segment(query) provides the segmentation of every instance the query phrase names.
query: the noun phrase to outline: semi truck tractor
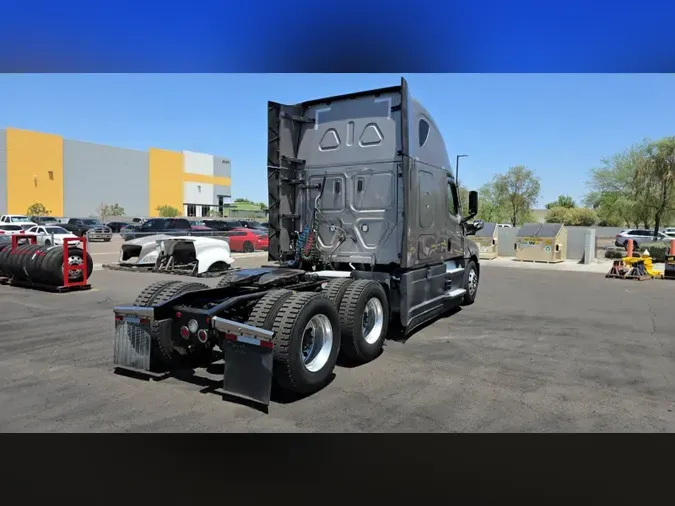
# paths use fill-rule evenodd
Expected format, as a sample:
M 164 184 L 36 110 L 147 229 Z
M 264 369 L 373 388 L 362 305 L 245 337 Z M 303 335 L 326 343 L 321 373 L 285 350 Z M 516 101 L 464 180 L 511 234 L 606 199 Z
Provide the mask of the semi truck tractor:
M 261 268 L 229 270 L 214 288 L 200 282 L 160 281 L 145 288 L 130 306 L 115 307 L 115 367 L 148 373 L 202 367 L 222 356 L 224 363 L 222 389 L 225 393 L 268 405 L 273 385 L 300 395 L 316 392 L 328 383 L 340 355 L 357 362 L 368 362 L 379 356 L 391 325 L 406 333 L 458 306 L 472 304 L 476 298 L 480 276 L 479 252 L 469 237 L 484 226 L 477 216 L 478 194 L 470 191 L 467 210 L 462 209 L 444 140 L 430 112 L 411 96 L 405 79 L 397 86 L 308 101 L 291 106 L 269 101 L 267 171 L 269 202 L 269 263 Z

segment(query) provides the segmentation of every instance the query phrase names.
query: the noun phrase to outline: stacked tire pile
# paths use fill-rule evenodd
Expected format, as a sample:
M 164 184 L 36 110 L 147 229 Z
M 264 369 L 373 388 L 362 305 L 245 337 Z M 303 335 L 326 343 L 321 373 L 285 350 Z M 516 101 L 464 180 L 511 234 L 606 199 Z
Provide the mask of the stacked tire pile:
M 21 245 L 12 250 L 10 245 L 2 244 L 0 248 L 0 274 L 13 280 L 52 286 L 64 286 L 64 248 L 60 246 L 48 246 L 29 244 Z M 85 265 L 84 252 L 81 248 L 69 247 L 67 257 L 69 265 L 79 265 Z M 82 270 L 69 272 L 69 282 L 75 282 L 81 281 L 83 277 Z M 93 260 L 87 253 L 86 260 L 87 279 L 91 274 L 93 267 Z

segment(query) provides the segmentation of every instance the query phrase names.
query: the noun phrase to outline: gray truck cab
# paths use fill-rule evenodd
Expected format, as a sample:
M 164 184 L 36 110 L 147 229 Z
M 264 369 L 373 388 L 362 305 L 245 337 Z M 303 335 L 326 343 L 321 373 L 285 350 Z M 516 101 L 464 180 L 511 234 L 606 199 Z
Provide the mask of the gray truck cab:
M 471 192 L 471 209 L 466 217 L 462 217 L 458 191 L 442 135 L 429 111 L 410 95 L 406 82 L 403 78 L 399 86 L 310 101 L 294 105 L 268 103 L 268 148 L 270 260 L 289 263 L 302 268 L 353 272 L 352 277 L 378 279 L 386 285 L 395 311 L 399 313 L 402 327 L 413 327 L 447 307 L 474 298 L 476 293 L 466 296 L 466 268 L 471 261 L 476 281 L 479 272 L 477 246 L 466 237 L 482 227 L 481 222 L 467 223 L 477 212 L 477 193 Z M 312 254 L 298 254 L 313 233 Z

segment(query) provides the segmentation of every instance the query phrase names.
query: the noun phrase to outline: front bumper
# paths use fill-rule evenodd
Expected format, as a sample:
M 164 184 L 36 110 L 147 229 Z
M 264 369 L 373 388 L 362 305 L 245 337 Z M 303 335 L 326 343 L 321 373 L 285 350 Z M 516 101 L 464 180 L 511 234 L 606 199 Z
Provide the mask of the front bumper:
M 223 393 L 267 405 L 270 401 L 272 381 L 273 351 L 273 332 L 219 317 L 210 317 L 209 322 L 209 338 L 219 345 L 223 353 L 224 367 L 222 388 Z M 114 356 L 113 361 L 115 368 L 152 373 L 156 361 L 153 353 L 151 325 L 154 320 L 154 308 L 132 306 L 114 307 L 115 323 Z M 183 314 L 182 319 L 189 317 Z

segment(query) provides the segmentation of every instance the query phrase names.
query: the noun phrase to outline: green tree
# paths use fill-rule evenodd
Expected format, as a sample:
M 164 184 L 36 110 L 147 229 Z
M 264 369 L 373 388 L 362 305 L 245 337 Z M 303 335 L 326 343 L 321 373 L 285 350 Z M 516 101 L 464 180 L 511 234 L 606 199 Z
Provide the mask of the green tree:
M 46 208 L 42 203 L 34 203 L 29 206 L 26 212 L 27 216 L 47 216 L 51 214 L 51 211 Z
M 628 225 L 638 227 L 643 226 L 648 228 L 654 216 L 650 206 L 651 197 L 639 174 L 640 168 L 644 166 L 646 159 L 648 142 L 644 141 L 633 145 L 624 151 L 601 160 L 601 166 L 590 171 L 590 178 L 587 183 L 591 190 L 584 200 L 586 205 L 594 210 L 597 214 L 601 224 L 619 224 L 614 226 Z
M 539 179 L 532 170 L 528 169 L 524 166 L 516 166 L 510 168 L 507 173 L 497 176 L 493 182 L 495 194 L 498 202 L 501 202 L 509 211 L 509 218 L 512 225 L 515 226 L 523 223 L 526 219 L 531 220 L 532 214 L 532 208 L 539 197 L 540 191 L 540 183 Z
M 664 218 L 675 210 L 675 137 L 668 137 L 648 144 L 645 149 L 645 157 L 643 161 L 638 167 L 636 175 L 636 185 L 638 192 L 645 200 L 645 205 L 653 212 L 654 228 L 654 233 L 657 234 Z
M 159 206 L 155 209 L 158 211 L 160 217 L 176 217 L 180 215 L 180 211 L 174 207 L 169 205 L 161 205 L 163 206 Z
M 550 209 L 554 207 L 561 207 L 569 209 L 577 207 L 575 201 L 568 195 L 560 195 L 556 201 L 546 204 L 545 207 L 546 209 Z
M 99 217 L 101 221 L 105 221 L 106 217 L 120 216 L 124 216 L 125 212 L 124 208 L 117 203 L 110 205 L 103 203 L 101 203 L 97 209 L 97 217 Z

